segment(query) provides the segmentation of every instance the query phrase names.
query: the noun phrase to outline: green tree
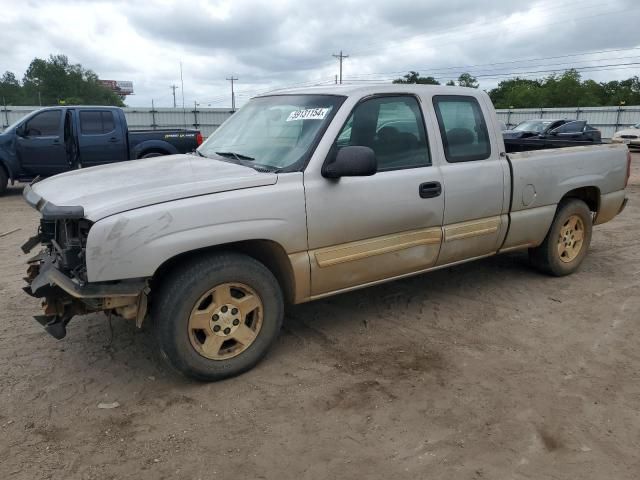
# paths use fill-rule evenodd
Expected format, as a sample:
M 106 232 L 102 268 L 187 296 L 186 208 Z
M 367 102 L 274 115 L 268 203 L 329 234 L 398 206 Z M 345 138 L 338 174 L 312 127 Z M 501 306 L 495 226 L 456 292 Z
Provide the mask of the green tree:
M 396 79 L 391 83 L 398 84 L 421 84 L 438 85 L 440 84 L 434 77 L 430 76 L 424 77 L 420 77 L 420 73 L 415 71 L 411 71 L 407 74 L 406 74 L 401 78 Z
M 9 71 L 4 74 L 0 83 L 0 94 L 4 95 L 7 103 L 17 105 L 30 105 L 85 104 L 96 104 L 120 106 L 124 106 L 122 100 L 113 92 L 101 85 L 97 75 L 92 71 L 84 68 L 79 64 L 70 64 L 66 55 L 52 55 L 46 60 L 36 58 L 31 62 L 25 73 L 21 83 L 17 81 L 15 75 Z
M 477 79 L 470 74 L 465 72 L 461 74 L 458 78 L 458 86 L 463 87 L 476 88 L 480 87 L 479 86 Z
M 518 78 L 501 81 L 498 86 L 488 93 L 497 108 L 567 107 L 600 106 L 610 106 L 619 105 L 623 102 L 629 105 L 640 105 L 640 79 L 636 77 L 621 81 L 615 81 L 598 83 L 593 80 L 582 80 L 580 74 L 575 70 L 567 70 L 562 74 L 549 76 L 539 80 L 531 80 Z
M 6 71 L 0 79 L 0 101 L 4 101 L 8 104 L 15 104 L 18 100 L 20 96 L 21 91 L 19 82 L 13 72 Z

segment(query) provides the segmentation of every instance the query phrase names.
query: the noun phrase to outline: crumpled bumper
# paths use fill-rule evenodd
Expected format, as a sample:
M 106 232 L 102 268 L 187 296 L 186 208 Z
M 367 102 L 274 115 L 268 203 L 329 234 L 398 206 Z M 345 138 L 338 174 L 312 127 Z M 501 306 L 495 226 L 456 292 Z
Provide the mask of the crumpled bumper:
M 32 297 L 44 299 L 43 303 L 44 315 L 38 315 L 34 317 L 51 335 L 58 339 L 64 338 L 66 334 L 66 326 L 73 316 L 99 311 L 121 308 L 130 305 L 135 305 L 137 315 L 146 313 L 146 282 L 142 280 L 133 280 L 114 283 L 82 283 L 68 276 L 58 268 L 55 256 L 45 251 L 28 260 L 29 265 L 25 279 L 28 285 L 23 290 Z M 144 296 L 144 302 L 140 301 Z M 143 309 L 138 308 L 143 305 Z

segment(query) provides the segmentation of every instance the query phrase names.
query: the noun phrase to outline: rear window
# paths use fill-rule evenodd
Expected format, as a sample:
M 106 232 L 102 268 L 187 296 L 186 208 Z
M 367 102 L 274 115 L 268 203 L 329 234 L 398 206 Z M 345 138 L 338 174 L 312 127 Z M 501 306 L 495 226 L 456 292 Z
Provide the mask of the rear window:
M 115 130 L 115 124 L 113 112 L 109 111 L 80 111 L 80 128 L 82 133 L 92 135 L 109 133 Z
M 473 96 L 434 96 L 433 101 L 445 152 L 446 160 L 450 162 L 461 162 L 481 160 L 489 158 L 491 150 L 487 127 L 480 106 Z

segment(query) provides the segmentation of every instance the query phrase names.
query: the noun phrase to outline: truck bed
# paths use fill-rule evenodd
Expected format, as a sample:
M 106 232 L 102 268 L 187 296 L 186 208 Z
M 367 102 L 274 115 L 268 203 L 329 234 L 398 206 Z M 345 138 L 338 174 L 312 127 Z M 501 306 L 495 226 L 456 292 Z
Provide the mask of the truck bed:
M 539 245 L 544 238 L 556 212 L 556 206 L 567 192 L 584 189 L 584 185 L 592 185 L 590 192 L 584 192 L 591 200 L 590 209 L 599 212 L 594 221 L 595 224 L 604 223 L 619 213 L 624 201 L 624 190 L 620 188 L 626 183 L 628 150 L 624 145 L 602 144 L 594 145 L 521 152 L 508 154 L 512 183 L 509 233 L 502 248 L 503 251 L 529 245 Z

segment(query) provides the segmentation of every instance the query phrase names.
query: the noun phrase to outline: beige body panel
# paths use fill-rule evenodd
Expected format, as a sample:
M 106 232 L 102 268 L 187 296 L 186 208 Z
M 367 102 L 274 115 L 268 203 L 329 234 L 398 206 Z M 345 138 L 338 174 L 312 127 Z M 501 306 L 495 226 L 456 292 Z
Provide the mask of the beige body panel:
M 352 287 L 356 287 L 368 283 L 422 270 L 435 265 L 439 252 L 442 235 L 442 229 L 438 227 L 383 236 L 320 249 L 310 252 L 310 258 L 313 283 L 313 296 Z
M 625 197 L 625 190 L 620 190 L 618 191 L 602 195 L 601 194 L 600 203 L 600 208 L 595 218 L 594 224 L 597 225 L 610 221 L 621 211 Z
M 452 225 L 447 225 L 443 227 L 444 239 L 437 265 L 444 265 L 466 259 L 495 253 L 498 248 L 498 241 L 501 236 L 502 224 L 501 216 L 492 217 L 457 223 Z
M 507 222 L 498 217 L 492 217 L 445 226 L 409 231 L 326 247 L 310 251 L 309 258 L 313 287 L 310 291 L 310 297 L 322 296 L 389 280 L 472 259 L 495 254 L 497 250 L 496 239 L 504 237 L 503 226 Z M 297 274 L 303 275 L 307 274 L 304 264 L 300 263 L 299 268 L 295 269 Z M 309 299 L 296 295 L 298 303 Z M 447 257 L 442 258 L 446 246 Z M 299 283 L 303 285 L 305 281 L 301 279 Z

